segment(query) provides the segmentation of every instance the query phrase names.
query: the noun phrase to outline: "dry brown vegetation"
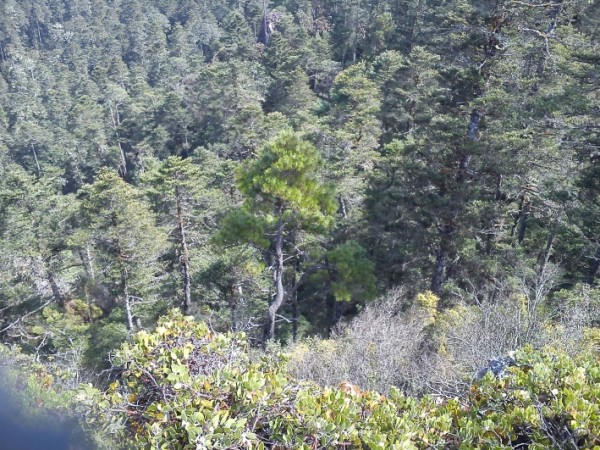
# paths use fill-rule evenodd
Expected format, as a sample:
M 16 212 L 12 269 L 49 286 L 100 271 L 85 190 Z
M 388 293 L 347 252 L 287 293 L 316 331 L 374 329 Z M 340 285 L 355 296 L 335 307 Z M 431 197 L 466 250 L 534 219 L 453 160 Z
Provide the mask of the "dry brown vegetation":
M 290 361 L 288 367 L 294 376 L 332 386 L 345 382 L 356 384 L 362 388 L 387 393 L 393 385 L 411 394 L 434 393 L 450 397 L 469 385 L 475 372 L 493 358 L 507 354 L 526 344 L 539 348 L 550 345 L 572 354 L 599 349 L 600 337 L 593 325 L 599 316 L 600 297 L 597 291 L 582 287 L 576 297 L 565 299 L 559 293 L 555 299 L 561 302 L 559 316 L 556 307 L 540 303 L 534 309 L 528 296 L 514 294 L 494 302 L 470 302 L 463 298 L 452 308 L 440 311 L 437 306 L 437 297 L 430 293 L 418 295 L 413 303 L 400 288 L 393 290 L 378 301 L 366 307 L 364 311 L 350 323 L 340 327 L 329 340 L 309 339 L 289 348 Z

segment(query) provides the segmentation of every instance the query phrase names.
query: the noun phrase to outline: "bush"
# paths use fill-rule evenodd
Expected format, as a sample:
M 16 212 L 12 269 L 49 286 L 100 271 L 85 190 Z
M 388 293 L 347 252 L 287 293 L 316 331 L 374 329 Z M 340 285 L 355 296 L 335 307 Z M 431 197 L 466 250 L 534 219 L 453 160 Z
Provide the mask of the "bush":
M 314 381 L 323 386 L 336 385 L 343 381 L 386 394 L 393 385 L 409 395 L 421 395 L 431 393 L 452 397 L 467 389 L 475 372 L 489 360 L 509 353 L 525 345 L 532 345 L 536 348 L 549 346 L 563 350 L 572 356 L 582 353 L 597 354 L 600 347 L 600 329 L 594 326 L 600 311 L 600 296 L 596 290 L 582 287 L 576 295 L 572 291 L 556 293 L 552 302 L 546 301 L 532 309 L 530 300 L 524 295 L 500 295 L 496 301 L 473 301 L 469 304 L 466 299 L 451 308 L 439 310 L 437 297 L 431 293 L 418 294 L 414 300 L 406 298 L 401 289 L 395 289 L 378 301 L 370 305 L 352 321 L 327 340 L 309 339 L 286 349 L 290 359 L 288 369 L 296 378 Z
M 288 369 L 298 379 L 311 380 L 323 385 L 337 385 L 344 380 L 366 389 L 387 393 L 392 386 L 400 386 L 408 392 L 416 392 L 420 386 L 420 371 L 415 363 L 420 353 L 432 319 L 431 309 L 419 304 L 406 310 L 406 306 L 403 302 L 402 292 L 398 290 L 389 294 L 383 300 L 370 305 L 348 325 L 340 329 L 332 339 L 324 340 L 316 338 L 308 339 L 287 349 L 289 358 Z
M 346 382 L 334 389 L 296 380 L 287 374 L 280 357 L 253 362 L 247 357 L 247 345 L 242 334 L 220 335 L 176 312 L 161 320 L 155 333 L 138 333 L 132 345 L 124 345 L 118 356 L 123 370 L 121 379 L 103 393 L 88 385 L 79 396 L 80 403 L 88 408 L 89 419 L 102 418 L 106 427 L 131 448 L 198 449 L 417 449 L 436 448 L 455 449 L 476 448 L 495 449 L 525 447 L 532 449 L 592 448 L 600 444 L 600 363 L 593 357 L 574 359 L 563 353 L 547 349 L 540 352 L 527 347 L 514 355 L 518 365 L 509 369 L 509 375 L 499 379 L 489 374 L 462 396 L 452 399 L 428 396 L 418 399 L 406 396 L 393 387 L 386 398 L 375 391 L 364 391 Z
M 2 386 L 6 387 L 8 391 L 14 393 L 24 412 L 30 416 L 43 416 L 49 409 L 60 414 L 68 415 L 74 399 L 75 389 L 78 385 L 75 374 L 56 364 L 37 361 L 34 357 L 22 353 L 18 347 L 8 347 L 0 344 L 0 368 L 2 375 Z

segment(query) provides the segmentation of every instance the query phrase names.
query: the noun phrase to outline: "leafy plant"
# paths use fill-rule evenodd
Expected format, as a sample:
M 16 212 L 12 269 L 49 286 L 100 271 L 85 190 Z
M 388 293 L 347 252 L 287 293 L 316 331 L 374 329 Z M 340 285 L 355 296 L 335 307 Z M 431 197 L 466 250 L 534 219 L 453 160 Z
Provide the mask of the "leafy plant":
M 600 445 L 600 364 L 596 358 L 573 359 L 563 353 L 549 349 L 537 351 L 527 347 L 513 355 L 518 365 L 509 370 L 509 375 L 498 379 L 489 373 L 461 396 L 449 399 L 427 396 L 419 399 L 406 396 L 394 387 L 387 397 L 343 382 L 338 388 L 321 387 L 309 382 L 299 382 L 286 373 L 280 355 L 253 362 L 248 356 L 244 334 L 215 334 L 204 323 L 197 323 L 175 310 L 161 320 L 154 333 L 139 332 L 132 343 L 122 347 L 117 360 L 124 372 L 104 393 L 88 386 L 79 393 L 78 400 L 88 408 L 89 418 L 100 417 L 125 445 L 134 448 L 212 449 L 260 449 L 273 448 L 314 449 L 423 449 L 432 448 L 461 449 L 466 448 L 505 449 L 526 446 L 534 449 L 595 448 Z

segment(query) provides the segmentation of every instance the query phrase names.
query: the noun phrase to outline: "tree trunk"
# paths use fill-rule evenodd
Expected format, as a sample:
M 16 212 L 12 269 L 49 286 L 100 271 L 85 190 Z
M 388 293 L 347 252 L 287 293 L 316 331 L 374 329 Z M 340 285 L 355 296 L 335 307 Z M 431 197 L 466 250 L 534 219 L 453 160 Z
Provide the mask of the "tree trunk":
M 119 135 L 118 128 L 121 124 L 120 115 L 118 109 L 118 105 L 115 101 L 115 108 L 114 112 L 110 101 L 109 106 L 111 118 L 113 125 L 115 136 L 120 153 L 121 160 L 121 164 L 119 168 L 119 172 L 123 178 L 127 175 L 127 162 L 125 152 L 120 141 L 120 137 Z
M 590 286 L 595 284 L 595 278 L 599 269 L 600 269 L 600 246 L 599 246 L 596 252 L 593 260 L 589 268 L 587 278 L 587 282 Z
M 467 132 L 467 137 L 471 140 L 479 140 L 479 129 L 480 123 L 484 115 L 482 111 L 475 109 L 471 113 L 469 126 Z
M 41 177 L 42 173 L 41 174 L 41 169 L 40 164 L 38 159 L 36 149 L 35 151 L 35 146 L 32 142 L 31 145 L 31 149 L 33 154 L 37 169 L 38 177 Z
M 327 288 L 328 293 L 325 300 L 326 301 L 329 323 L 329 332 L 332 336 L 336 330 L 338 324 L 342 318 L 342 313 L 341 302 L 338 301 L 333 293 L 333 281 L 335 273 L 332 267 L 327 258 L 325 258 L 325 267 L 328 273 Z
M 191 277 L 190 266 L 189 249 L 187 243 L 184 215 L 183 196 L 179 187 L 176 187 L 177 218 L 180 243 L 182 253 L 181 260 L 184 298 L 182 305 L 182 309 L 184 313 L 188 313 L 191 306 Z
M 519 211 L 511 230 L 511 236 L 513 239 L 516 231 L 517 237 L 517 243 L 522 246 L 526 234 L 527 224 L 531 211 L 531 205 L 528 196 L 527 192 L 523 192 L 519 206 Z
M 44 263 L 46 271 L 47 277 L 53 296 L 57 302 L 60 306 L 64 306 L 65 298 L 60 289 L 56 280 L 55 276 L 53 272 L 49 267 L 49 263 L 45 261 Z
M 519 215 L 518 229 L 517 240 L 519 245 L 523 245 L 526 233 L 527 225 L 531 210 L 530 202 L 524 199 L 520 216 Z
M 127 269 L 121 261 L 120 267 L 121 275 L 121 283 L 122 293 L 123 297 L 126 316 L 126 323 L 128 332 L 131 333 L 134 331 L 134 324 L 132 311 L 130 298 L 129 293 L 128 278 Z
M 342 216 L 344 219 L 347 218 L 347 209 L 345 200 L 343 196 L 339 194 L 338 199 L 340 212 Z
M 126 321 L 127 329 L 129 333 L 133 333 L 134 329 L 134 324 L 132 310 L 131 305 L 131 301 L 129 293 L 128 272 L 125 262 L 126 258 L 119 243 L 117 243 L 116 248 L 116 254 L 120 272 L 120 285 L 126 316 Z
M 90 280 L 95 280 L 95 273 L 93 265 L 93 261 L 90 250 L 89 245 L 85 245 L 85 249 L 80 249 L 79 252 L 80 258 L 82 261 L 86 275 Z
M 444 244 L 442 242 L 436 256 L 436 261 L 432 277 L 431 286 L 431 290 L 435 295 L 439 296 L 441 293 L 442 284 L 445 276 L 448 259 L 448 251 L 444 248 Z
M 555 237 L 555 233 L 552 231 L 548 237 L 546 245 L 543 251 L 540 255 L 539 260 L 538 277 L 541 277 L 545 271 L 551 254 L 554 241 Z
M 298 276 L 297 278 L 299 262 L 297 256 L 296 258 L 294 267 L 293 280 L 292 308 L 292 332 L 293 342 L 296 343 L 298 339 L 298 294 L 297 296 L 298 288 Z
M 283 238 L 284 231 L 283 216 L 283 212 L 279 209 L 279 216 L 275 238 L 275 263 L 274 282 L 276 291 L 275 296 L 268 310 L 268 322 L 265 331 L 265 341 L 273 339 L 275 334 L 275 325 L 277 312 L 283 304 L 285 299 L 285 295 L 283 281 L 284 257 L 283 252 Z
M 419 25 L 419 21 L 422 20 L 422 13 L 423 1 L 418 1 L 414 9 L 414 13 L 410 22 L 409 28 L 406 37 L 406 54 L 410 54 L 413 48 L 415 39 L 418 33 L 417 28 Z
M 127 329 L 129 333 L 133 333 L 134 329 L 134 324 L 131 306 L 129 295 L 125 294 L 124 295 L 124 304 L 125 308 L 126 316 Z
M 435 265 L 433 269 L 433 274 L 431 278 L 431 292 L 438 296 L 442 293 L 442 285 L 444 281 L 446 274 L 446 269 L 448 265 L 448 247 L 446 242 L 447 236 L 442 235 L 440 243 L 435 259 Z
M 93 317 L 92 310 L 92 305 L 90 293 L 90 284 L 94 282 L 95 277 L 91 255 L 89 251 L 89 246 L 86 245 L 85 250 L 81 248 L 79 250 L 79 255 L 84 267 L 85 273 L 86 275 L 84 283 L 84 293 L 87 307 L 88 321 L 91 322 Z
M 493 214 L 491 214 L 488 220 L 488 227 L 489 229 L 486 235 L 486 248 L 485 252 L 487 256 L 491 255 L 495 246 L 496 234 L 502 231 L 504 227 L 501 214 L 498 212 L 500 208 L 499 204 L 503 201 L 502 184 L 503 176 L 499 173 L 496 177 L 496 184 L 494 198 Z
M 230 285 L 230 310 L 231 330 L 235 332 L 238 330 L 238 306 L 242 300 L 243 292 L 241 283 L 235 282 Z

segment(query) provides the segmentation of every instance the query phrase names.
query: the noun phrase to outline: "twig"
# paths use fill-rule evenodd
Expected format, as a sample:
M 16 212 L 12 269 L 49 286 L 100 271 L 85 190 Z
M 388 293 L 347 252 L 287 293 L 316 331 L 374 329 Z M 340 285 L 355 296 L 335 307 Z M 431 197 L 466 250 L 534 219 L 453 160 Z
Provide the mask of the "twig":
M 39 307 L 32 311 L 20 317 L 15 321 L 10 324 L 1 330 L 0 329 L 0 333 L 2 333 L 6 331 L 15 326 L 24 319 L 38 312 L 44 308 L 51 303 L 55 301 L 55 300 L 56 299 L 52 298 Z
M 536 8 L 540 8 L 555 7 L 563 5 L 563 3 L 548 3 L 536 4 L 528 3 L 516 0 L 512 0 L 511 3 L 514 4 L 529 7 Z

